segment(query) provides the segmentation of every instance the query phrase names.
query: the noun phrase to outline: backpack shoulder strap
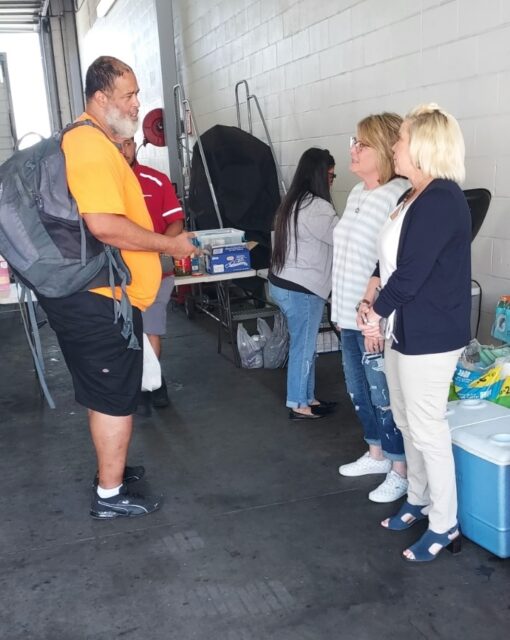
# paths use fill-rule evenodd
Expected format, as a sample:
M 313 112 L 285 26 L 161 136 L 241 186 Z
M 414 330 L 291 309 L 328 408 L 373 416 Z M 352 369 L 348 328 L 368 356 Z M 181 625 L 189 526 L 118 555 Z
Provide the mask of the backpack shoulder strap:
M 76 128 L 83 126 L 90 126 L 102 132 L 107 139 L 120 151 L 121 149 L 121 145 L 112 140 L 107 134 L 104 129 L 88 118 L 84 120 L 79 120 L 68 124 L 61 130 L 60 135 L 60 140 L 62 143 L 63 136 L 70 131 Z
M 45 368 L 43 355 L 39 332 L 39 326 L 36 318 L 34 304 L 31 290 L 26 287 L 14 273 L 14 279 L 17 286 L 19 306 L 22 320 L 27 340 L 32 356 L 41 391 L 44 395 L 51 409 L 55 409 L 55 403 L 48 388 L 45 376 Z
M 129 272 L 121 256 L 120 251 L 109 245 L 105 244 L 104 249 L 108 260 L 109 278 L 114 300 L 115 300 L 115 281 L 114 272 L 120 279 L 121 298 L 118 304 L 114 304 L 114 322 L 118 321 L 120 316 L 123 320 L 122 336 L 128 340 L 128 349 L 141 349 L 138 340 L 133 330 L 133 310 L 126 289 Z M 109 137 L 103 129 L 88 118 L 85 120 L 78 120 L 69 124 L 62 130 L 60 140 L 62 143 L 62 138 L 67 132 L 82 126 L 87 125 L 99 129 L 120 153 L 121 147 Z M 80 226 L 83 231 L 83 221 L 80 215 Z M 83 252 L 84 243 L 82 240 L 82 252 Z M 84 262 L 84 254 L 82 253 L 82 258 Z
M 115 301 L 115 281 L 114 272 L 120 278 L 121 298 L 118 304 L 114 303 L 114 322 L 118 321 L 119 317 L 122 317 L 123 323 L 122 336 L 128 340 L 128 348 L 137 350 L 141 348 L 137 338 L 133 330 L 132 311 L 132 306 L 127 293 L 126 288 L 129 272 L 121 257 L 120 251 L 109 245 L 104 244 L 105 253 L 107 257 L 109 269 L 109 279 L 113 298 Z M 121 147 L 110 138 L 103 129 L 90 119 L 85 119 L 74 122 L 66 126 L 61 133 L 61 141 L 66 132 L 78 127 L 86 125 L 94 127 L 103 133 L 107 139 L 121 152 Z M 85 259 L 84 250 L 85 244 L 82 237 L 82 259 L 83 263 Z M 81 215 L 79 219 L 83 236 L 83 221 Z

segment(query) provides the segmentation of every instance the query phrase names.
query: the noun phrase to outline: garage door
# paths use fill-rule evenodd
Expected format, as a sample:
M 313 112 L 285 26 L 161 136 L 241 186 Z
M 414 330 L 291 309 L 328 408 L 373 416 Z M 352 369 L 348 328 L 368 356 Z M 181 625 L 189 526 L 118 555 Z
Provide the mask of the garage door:
M 7 159 L 12 153 L 14 149 L 16 136 L 15 137 L 14 121 L 10 96 L 7 68 L 6 54 L 0 53 L 0 163 Z

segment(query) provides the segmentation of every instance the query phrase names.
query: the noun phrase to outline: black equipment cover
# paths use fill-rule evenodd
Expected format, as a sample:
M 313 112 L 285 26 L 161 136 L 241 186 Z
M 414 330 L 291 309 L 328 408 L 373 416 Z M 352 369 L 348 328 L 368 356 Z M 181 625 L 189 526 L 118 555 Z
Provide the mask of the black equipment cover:
M 249 133 L 235 127 L 216 125 L 201 135 L 201 140 L 224 227 L 232 227 L 246 231 L 246 240 L 258 241 L 259 245 L 252 253 L 252 268 L 268 267 L 270 252 L 270 234 L 273 224 L 273 219 L 280 202 L 277 173 L 270 147 Z M 189 208 L 197 229 L 219 228 L 218 222 L 197 143 L 193 149 L 190 183 Z

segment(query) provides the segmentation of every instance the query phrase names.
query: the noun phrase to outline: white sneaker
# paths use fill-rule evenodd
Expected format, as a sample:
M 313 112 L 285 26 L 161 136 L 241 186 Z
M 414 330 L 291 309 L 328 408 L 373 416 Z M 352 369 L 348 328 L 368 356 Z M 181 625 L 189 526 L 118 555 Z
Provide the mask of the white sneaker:
M 390 470 L 392 465 L 391 461 L 385 458 L 384 460 L 377 460 L 371 457 L 368 450 L 364 455 L 352 463 L 344 464 L 339 467 L 339 473 L 344 476 L 352 477 L 373 474 L 387 474 Z
M 374 502 L 381 503 L 387 503 L 392 502 L 402 497 L 407 493 L 408 485 L 408 481 L 393 470 L 390 470 L 382 484 L 368 494 L 369 499 Z

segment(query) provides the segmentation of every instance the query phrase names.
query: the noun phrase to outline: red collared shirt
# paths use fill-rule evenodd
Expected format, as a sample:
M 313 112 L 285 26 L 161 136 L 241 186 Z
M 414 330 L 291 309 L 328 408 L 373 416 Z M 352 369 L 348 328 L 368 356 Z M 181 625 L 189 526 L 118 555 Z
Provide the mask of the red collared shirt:
M 133 170 L 141 186 L 145 201 L 152 220 L 155 232 L 164 234 L 168 226 L 175 221 L 185 219 L 183 211 L 172 184 L 166 175 L 150 167 L 136 163 L 133 165 Z

